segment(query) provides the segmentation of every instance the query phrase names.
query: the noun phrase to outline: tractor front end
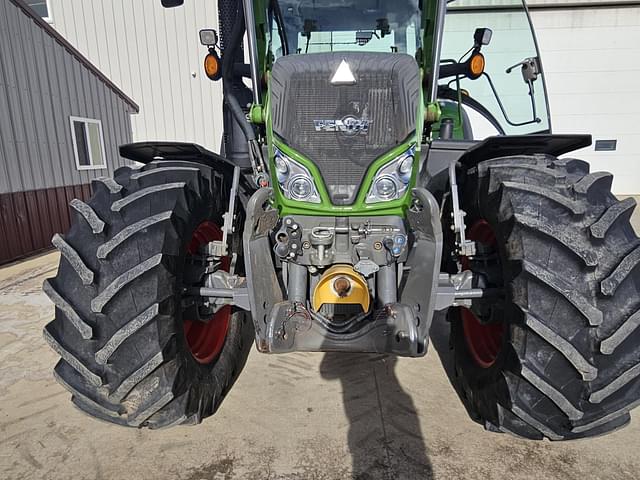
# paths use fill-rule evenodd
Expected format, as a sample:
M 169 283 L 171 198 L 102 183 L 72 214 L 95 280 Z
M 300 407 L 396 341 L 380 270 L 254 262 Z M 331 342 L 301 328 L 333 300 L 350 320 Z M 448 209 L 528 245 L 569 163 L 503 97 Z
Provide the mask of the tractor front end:
M 257 331 L 259 349 L 268 352 L 338 350 L 347 351 L 389 352 L 416 357 L 425 354 L 434 302 L 433 290 L 439 268 L 442 237 L 436 202 L 428 191 L 415 188 L 419 166 L 422 125 L 421 75 L 415 59 L 407 54 L 374 52 L 332 52 L 285 56 L 276 61 L 270 73 L 265 118 L 272 189 L 255 194 L 263 201 L 250 205 L 245 230 L 245 254 L 251 272 L 255 268 L 261 274 L 252 276 L 252 307 L 267 319 L 265 326 Z M 267 229 L 263 219 L 271 212 L 272 222 Z M 406 288 L 419 283 L 420 289 Z

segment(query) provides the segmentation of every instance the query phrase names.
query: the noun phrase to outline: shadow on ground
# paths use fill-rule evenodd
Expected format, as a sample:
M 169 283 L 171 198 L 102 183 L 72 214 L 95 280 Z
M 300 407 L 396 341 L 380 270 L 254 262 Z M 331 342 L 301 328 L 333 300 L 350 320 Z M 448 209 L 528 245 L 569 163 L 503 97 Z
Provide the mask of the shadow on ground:
M 392 479 L 433 479 L 433 470 L 413 398 L 401 387 L 395 372 L 397 358 L 393 356 L 364 354 L 351 354 L 328 352 L 324 356 L 320 366 L 320 373 L 324 379 L 341 381 L 344 409 L 349 423 L 348 438 L 348 445 L 352 459 L 353 478 L 357 480 Z

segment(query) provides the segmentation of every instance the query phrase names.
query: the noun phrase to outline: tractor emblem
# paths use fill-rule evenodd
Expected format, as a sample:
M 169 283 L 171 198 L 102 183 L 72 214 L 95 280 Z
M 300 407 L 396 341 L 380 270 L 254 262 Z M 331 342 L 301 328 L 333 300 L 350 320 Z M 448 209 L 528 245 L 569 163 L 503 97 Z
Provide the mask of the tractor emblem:
M 367 118 L 358 118 L 352 115 L 347 115 L 341 119 L 331 120 L 314 120 L 314 124 L 316 132 L 340 132 L 346 134 L 344 135 L 353 136 L 359 134 L 367 135 L 369 127 L 369 125 L 373 122 Z

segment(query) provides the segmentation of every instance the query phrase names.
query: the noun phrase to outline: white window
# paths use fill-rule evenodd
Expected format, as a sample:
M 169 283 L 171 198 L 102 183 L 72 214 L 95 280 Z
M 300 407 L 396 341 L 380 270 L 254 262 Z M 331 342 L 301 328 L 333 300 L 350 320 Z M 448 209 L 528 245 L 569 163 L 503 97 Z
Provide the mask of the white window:
M 43 19 L 51 24 L 52 20 L 50 5 L 50 0 L 25 0 L 26 4 L 30 6 L 34 10 L 36 14 L 43 18 Z
M 77 117 L 70 117 L 72 142 L 74 150 L 76 165 L 79 170 L 102 169 L 106 169 L 104 142 L 101 121 L 99 120 Z

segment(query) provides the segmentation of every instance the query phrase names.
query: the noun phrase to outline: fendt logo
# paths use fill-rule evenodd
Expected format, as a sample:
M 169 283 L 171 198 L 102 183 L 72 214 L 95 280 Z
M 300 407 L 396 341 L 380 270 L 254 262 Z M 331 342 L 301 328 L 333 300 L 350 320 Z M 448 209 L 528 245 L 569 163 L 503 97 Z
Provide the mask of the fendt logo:
M 366 118 L 358 118 L 354 116 L 346 116 L 338 120 L 314 120 L 315 130 L 319 132 L 340 132 L 350 136 L 360 134 L 366 135 L 368 133 L 369 125 L 374 122 Z

